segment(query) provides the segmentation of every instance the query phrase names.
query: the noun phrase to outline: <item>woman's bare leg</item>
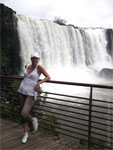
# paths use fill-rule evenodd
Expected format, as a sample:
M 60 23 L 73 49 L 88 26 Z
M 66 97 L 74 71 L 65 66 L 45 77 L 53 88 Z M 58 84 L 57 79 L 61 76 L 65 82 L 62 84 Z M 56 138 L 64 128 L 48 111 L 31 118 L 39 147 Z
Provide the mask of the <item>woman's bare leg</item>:
M 28 129 L 27 121 L 25 118 L 24 120 L 24 115 L 26 117 L 28 114 L 28 121 L 30 122 L 34 119 L 33 118 L 29 113 L 34 102 L 34 101 L 33 97 L 29 97 L 28 95 L 28 97 L 22 94 L 19 94 L 19 99 L 21 108 L 22 122 L 24 130 L 25 133 Z M 26 101 L 28 102 L 25 102 Z
M 29 131 L 28 130 L 28 126 L 27 125 L 28 121 L 32 121 L 33 119 L 33 117 L 29 114 L 34 102 L 34 98 L 30 96 L 26 96 L 25 102 L 21 113 L 24 121 L 23 125 L 24 131 L 25 132 Z
M 23 123 L 24 134 L 26 132 L 28 132 L 28 127 L 27 123 Z

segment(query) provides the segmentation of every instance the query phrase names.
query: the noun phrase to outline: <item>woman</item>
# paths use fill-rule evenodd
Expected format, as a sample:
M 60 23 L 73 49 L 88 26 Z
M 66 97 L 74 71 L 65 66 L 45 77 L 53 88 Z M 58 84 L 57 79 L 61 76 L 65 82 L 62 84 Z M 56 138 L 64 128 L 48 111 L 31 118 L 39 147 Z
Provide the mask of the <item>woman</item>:
M 46 71 L 43 66 L 39 64 L 40 58 L 38 54 L 36 53 L 35 53 L 31 55 L 31 65 L 26 65 L 24 75 L 25 76 L 18 90 L 19 94 L 20 92 L 19 96 L 20 102 L 22 109 L 21 113 L 23 126 L 24 130 L 24 135 L 22 139 L 22 143 L 26 143 L 28 138 L 28 127 L 27 125 L 28 121 L 32 123 L 35 132 L 37 130 L 38 126 L 38 122 L 36 117 L 32 117 L 30 114 L 30 111 L 32 107 L 35 100 L 36 100 L 37 96 L 38 89 L 40 84 L 50 79 L 50 77 L 48 73 Z M 46 77 L 43 80 L 39 81 L 38 80 L 41 74 L 42 74 Z

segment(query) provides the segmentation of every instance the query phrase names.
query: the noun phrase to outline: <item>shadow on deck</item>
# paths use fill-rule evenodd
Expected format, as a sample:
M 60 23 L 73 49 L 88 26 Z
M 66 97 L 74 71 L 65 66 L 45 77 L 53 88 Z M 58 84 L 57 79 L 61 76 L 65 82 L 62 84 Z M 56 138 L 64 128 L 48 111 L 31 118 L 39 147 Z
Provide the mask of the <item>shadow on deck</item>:
M 21 126 L 17 124 L 7 120 L 0 119 L 0 135 L 1 133 L 0 140 L 0 149 L 3 150 L 82 150 L 86 148 L 84 148 L 78 144 L 62 139 L 59 138 L 51 135 L 45 134 L 39 131 L 38 131 L 35 133 L 30 133 L 29 135 L 29 139 L 27 143 L 26 144 L 22 144 L 21 142 L 21 138 L 23 134 L 23 130 Z

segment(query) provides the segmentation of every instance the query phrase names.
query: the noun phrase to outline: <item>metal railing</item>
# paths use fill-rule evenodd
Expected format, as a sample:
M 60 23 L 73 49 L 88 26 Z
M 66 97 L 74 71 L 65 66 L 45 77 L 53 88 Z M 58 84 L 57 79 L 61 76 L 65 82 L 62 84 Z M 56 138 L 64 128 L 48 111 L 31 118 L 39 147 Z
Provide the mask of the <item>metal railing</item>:
M 37 105 L 34 105 L 34 109 L 35 115 L 37 115 L 39 119 L 43 120 L 47 123 L 45 127 L 44 123 L 42 126 L 46 129 L 51 131 L 52 129 L 50 128 L 48 123 L 54 121 L 49 118 L 49 117 L 54 115 L 57 120 L 58 126 L 52 125 L 52 126 L 56 128 L 60 136 L 64 136 L 70 138 L 74 141 L 77 139 L 82 143 L 83 143 L 83 141 L 88 144 L 88 149 L 90 150 L 93 146 L 97 146 L 102 148 L 103 149 L 113 149 L 113 86 L 107 85 L 88 84 L 82 83 L 67 82 L 61 81 L 56 81 L 50 80 L 43 84 L 48 84 L 48 88 L 45 85 L 44 90 L 41 95 L 39 95 L 39 98 L 46 99 L 45 101 L 40 102 L 40 106 L 37 111 Z M 13 97 L 7 99 L 7 93 L 8 91 L 9 95 L 12 90 L 10 85 L 15 82 L 24 78 L 22 77 L 18 77 L 6 76 L 0 75 L 1 79 L 1 103 L 3 103 L 3 101 L 10 101 Z M 66 87 L 70 87 L 69 90 L 71 89 L 75 92 L 69 93 L 66 89 L 66 93 L 61 90 L 58 89 L 63 88 L 65 92 Z M 82 93 L 82 88 L 85 88 L 85 92 Z M 8 81 L 13 82 L 10 84 L 8 84 Z M 57 85 L 57 89 L 59 90 L 56 90 L 56 84 Z M 49 89 L 47 92 L 45 89 Z M 7 84 L 4 83 L 6 82 Z M 58 92 L 61 91 L 60 93 Z

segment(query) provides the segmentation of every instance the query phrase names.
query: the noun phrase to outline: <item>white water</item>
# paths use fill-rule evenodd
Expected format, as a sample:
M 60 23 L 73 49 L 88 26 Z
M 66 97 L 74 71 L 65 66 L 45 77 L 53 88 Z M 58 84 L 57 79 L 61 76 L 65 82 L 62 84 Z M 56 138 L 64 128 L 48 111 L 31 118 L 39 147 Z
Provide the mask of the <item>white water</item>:
M 50 75 L 52 80 L 59 80 L 77 82 L 100 83 L 105 84 L 106 82 L 109 83 L 113 82 L 113 81 L 107 81 L 104 79 L 102 79 L 97 76 L 98 72 L 99 71 L 104 68 L 113 68 L 113 61 L 111 57 L 107 52 L 106 46 L 107 46 L 106 34 L 104 29 L 87 29 L 79 28 L 81 29 L 76 29 L 71 26 L 61 26 L 57 24 L 52 21 L 46 20 L 40 20 L 33 18 L 17 15 L 18 21 L 18 28 L 20 40 L 21 48 L 21 53 L 20 53 L 22 60 L 22 70 L 21 74 L 22 76 L 25 64 L 30 63 L 30 57 L 33 52 L 37 52 L 39 53 L 41 57 L 41 61 L 40 63 L 46 68 Z

